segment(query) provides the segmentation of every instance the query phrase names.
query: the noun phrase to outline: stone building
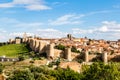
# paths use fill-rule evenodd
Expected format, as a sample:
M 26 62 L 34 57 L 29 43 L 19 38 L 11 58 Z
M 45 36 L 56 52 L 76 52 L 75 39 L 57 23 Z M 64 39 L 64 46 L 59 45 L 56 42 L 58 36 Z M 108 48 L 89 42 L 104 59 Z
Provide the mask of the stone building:
M 22 38 L 18 37 L 16 37 L 15 40 L 15 44 L 21 44 L 22 42 Z

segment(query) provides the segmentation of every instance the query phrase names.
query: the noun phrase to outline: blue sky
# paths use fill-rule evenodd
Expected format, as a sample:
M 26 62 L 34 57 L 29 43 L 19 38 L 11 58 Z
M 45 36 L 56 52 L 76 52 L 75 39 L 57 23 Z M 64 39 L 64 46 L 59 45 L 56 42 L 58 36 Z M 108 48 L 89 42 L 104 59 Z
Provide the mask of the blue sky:
M 83 37 L 87 36 L 88 38 L 95 39 L 115 40 L 119 39 L 120 37 L 120 0 L 0 0 L 0 42 L 2 42 L 8 40 L 9 38 L 13 38 L 16 36 L 22 36 L 25 31 L 28 35 L 34 35 L 39 36 L 45 38 L 58 38 L 66 36 L 66 34 L 70 33 L 71 34 L 76 37 Z

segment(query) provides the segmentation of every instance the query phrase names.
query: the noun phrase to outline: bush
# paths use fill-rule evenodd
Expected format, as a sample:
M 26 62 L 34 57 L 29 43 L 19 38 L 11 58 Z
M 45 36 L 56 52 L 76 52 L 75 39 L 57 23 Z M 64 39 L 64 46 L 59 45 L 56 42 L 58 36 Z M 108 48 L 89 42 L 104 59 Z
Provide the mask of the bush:
M 58 49 L 61 50 L 65 50 L 65 46 L 60 44 L 54 47 Z
M 32 61 L 31 59 L 30 63 L 34 63 L 33 59 Z
M 34 76 L 30 71 L 29 69 L 22 69 L 20 70 L 16 70 L 12 73 L 14 74 L 10 76 L 7 80 L 35 80 L 34 77 Z
M 91 65 L 90 66 L 88 69 L 87 67 L 83 73 L 84 77 L 82 80 L 120 80 L 120 73 L 118 69 L 118 66 L 117 65 L 112 63 L 113 64 L 107 64 L 107 65 L 101 62 L 97 63 L 94 63 Z
M 76 47 L 72 46 L 71 51 L 76 53 L 80 53 L 80 52 L 79 49 L 78 51 Z
M 4 68 L 4 67 L 0 62 L 0 74 L 1 74 Z
M 63 69 L 59 68 L 55 71 L 50 74 L 55 77 L 56 77 L 57 80 L 81 80 L 82 77 L 81 74 L 80 74 L 76 72 L 75 72 L 68 67 L 67 69 Z
M 19 61 L 23 61 L 25 59 L 24 56 L 18 56 Z
M 83 61 L 83 59 L 78 59 L 77 61 L 78 63 L 82 63 Z

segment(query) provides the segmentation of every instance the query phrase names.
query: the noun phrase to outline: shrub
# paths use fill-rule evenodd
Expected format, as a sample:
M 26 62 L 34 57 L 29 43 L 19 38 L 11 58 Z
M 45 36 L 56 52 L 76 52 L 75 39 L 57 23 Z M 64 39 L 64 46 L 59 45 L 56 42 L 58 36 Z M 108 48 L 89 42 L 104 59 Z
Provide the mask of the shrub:
M 24 56 L 18 56 L 19 61 L 23 61 L 25 59 Z
M 4 68 L 4 67 L 0 62 L 0 74 L 1 74 Z

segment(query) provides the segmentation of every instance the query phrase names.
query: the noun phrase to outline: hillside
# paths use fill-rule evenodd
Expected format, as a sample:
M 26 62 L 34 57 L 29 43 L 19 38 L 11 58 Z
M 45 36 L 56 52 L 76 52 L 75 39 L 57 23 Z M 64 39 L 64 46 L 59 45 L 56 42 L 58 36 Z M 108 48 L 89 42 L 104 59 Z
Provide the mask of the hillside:
M 0 49 L 0 56 L 6 55 L 4 56 L 9 57 L 16 57 L 20 54 L 18 53 L 24 53 L 29 52 L 29 50 L 26 46 L 26 44 L 8 44 L 10 45 L 1 46 Z

